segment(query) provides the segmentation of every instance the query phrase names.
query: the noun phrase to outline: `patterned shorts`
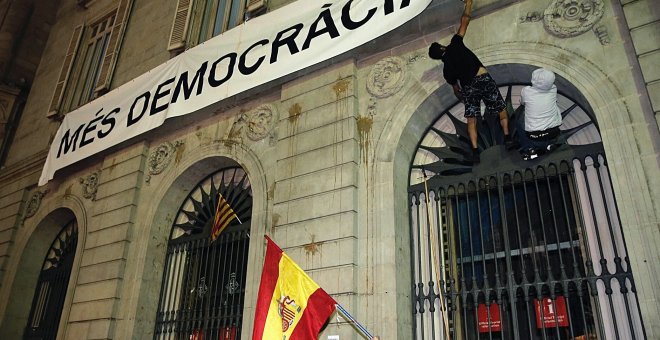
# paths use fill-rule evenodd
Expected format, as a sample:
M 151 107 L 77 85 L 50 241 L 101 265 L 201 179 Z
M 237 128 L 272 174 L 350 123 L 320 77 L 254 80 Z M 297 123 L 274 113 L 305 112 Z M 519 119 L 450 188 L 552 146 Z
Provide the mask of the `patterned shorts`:
M 487 73 L 481 75 L 475 76 L 470 83 L 465 86 L 463 86 L 461 91 L 463 96 L 465 107 L 465 117 L 476 117 L 481 115 L 481 110 L 480 103 L 482 100 L 485 104 L 487 114 L 497 114 L 503 110 L 507 106 L 499 90 L 497 85 L 491 76 Z

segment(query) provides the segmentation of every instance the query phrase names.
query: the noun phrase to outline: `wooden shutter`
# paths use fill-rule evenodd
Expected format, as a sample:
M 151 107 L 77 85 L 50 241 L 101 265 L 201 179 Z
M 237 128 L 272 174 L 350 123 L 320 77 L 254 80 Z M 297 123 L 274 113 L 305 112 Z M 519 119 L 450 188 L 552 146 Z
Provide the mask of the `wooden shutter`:
M 177 51 L 186 47 L 186 38 L 190 17 L 192 1 L 190 0 L 178 0 L 175 15 L 172 26 L 168 47 L 168 51 Z
M 116 13 L 115 19 L 108 43 L 108 45 L 99 72 L 99 77 L 94 91 L 96 96 L 97 96 L 106 92 L 110 89 L 111 81 L 114 71 L 118 54 L 120 49 L 124 34 L 127 21 L 130 14 L 133 0 L 121 0 Z
M 246 7 L 246 12 L 251 13 L 251 12 L 255 12 L 263 8 L 266 4 L 266 0 L 248 0 Z
M 57 117 L 58 115 L 64 92 L 66 86 L 71 72 L 84 30 L 84 26 L 80 25 L 75 28 L 69 44 L 55 88 L 54 94 L 49 107 L 48 117 Z

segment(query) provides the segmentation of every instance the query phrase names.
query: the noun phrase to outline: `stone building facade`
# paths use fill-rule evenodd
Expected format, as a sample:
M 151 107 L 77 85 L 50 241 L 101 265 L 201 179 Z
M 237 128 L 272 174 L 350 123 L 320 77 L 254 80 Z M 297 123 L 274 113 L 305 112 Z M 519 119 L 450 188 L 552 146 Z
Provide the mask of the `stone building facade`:
M 204 19 L 203 1 L 104 0 L 14 1 L 0 1 L 2 13 L 0 67 L 4 77 L 0 98 L 3 140 L 0 176 L 0 334 L 7 339 L 44 333 L 62 339 L 134 339 L 179 337 L 202 338 L 197 332 L 224 332 L 249 340 L 265 250 L 263 236 L 269 235 L 324 289 L 381 339 L 439 339 L 447 326 L 457 338 L 476 338 L 475 314 L 482 304 L 498 306 L 503 330 L 490 329 L 496 337 L 526 339 L 539 329 L 520 327 L 507 304 L 526 303 L 511 296 L 512 285 L 497 281 L 481 291 L 493 290 L 495 298 L 469 297 L 458 283 L 467 270 L 452 270 L 468 262 L 452 259 L 464 238 L 442 222 L 428 238 L 419 210 L 429 193 L 418 194 L 424 165 L 445 154 L 430 149 L 450 145 L 446 134 L 460 135 L 460 122 L 443 131 L 443 119 L 461 120 L 461 107 L 442 75 L 442 64 L 426 56 L 432 41 L 448 42 L 457 28 L 463 2 L 435 0 L 419 15 L 396 29 L 336 57 L 243 92 L 188 115 L 170 119 L 160 127 L 59 170 L 48 184 L 37 185 L 47 153 L 63 117 L 70 111 L 129 82 L 208 38 L 193 23 Z M 531 280 L 519 289 L 561 283 L 566 301 L 577 295 L 591 309 L 581 317 L 568 315 L 570 325 L 539 327 L 552 338 L 597 335 L 601 338 L 659 338 L 660 238 L 660 5 L 654 0 L 477 0 L 465 42 L 489 69 L 505 95 L 528 83 L 532 69 L 543 66 L 555 72 L 568 117 L 574 104 L 585 113 L 573 126 L 593 125 L 567 140 L 564 165 L 577 193 L 562 203 L 573 204 L 575 231 L 566 251 L 590 253 L 575 261 L 577 279 Z M 553 167 L 540 159 L 531 164 L 512 159 L 518 154 L 500 150 L 495 134 L 479 165 L 462 164 L 460 175 L 436 170 L 432 198 L 444 203 L 440 188 L 447 181 L 476 183 L 494 173 Z M 231 222 L 225 244 L 239 244 L 235 260 L 207 241 L 209 205 L 213 209 L 218 193 L 237 204 L 246 204 L 241 223 Z M 223 31 L 251 16 L 266 16 L 294 0 L 233 2 L 239 19 L 225 16 Z M 494 243 L 493 258 L 501 248 L 514 278 L 513 254 L 552 253 L 552 240 L 544 238 L 512 252 L 513 245 Z M 348 323 L 333 318 L 321 337 L 359 338 Z M 98 64 L 86 64 L 76 56 L 100 41 L 108 42 Z M 100 77 L 84 91 L 71 85 L 84 78 L 81 64 L 99 68 Z M 439 271 L 425 262 L 440 253 L 443 279 L 430 278 Z M 579 145 L 597 144 L 583 166 Z M 598 208 L 589 185 L 599 185 L 604 208 Z M 432 215 L 445 222 L 457 205 Z M 188 20 L 181 34 L 176 18 L 183 9 Z M 69 268 L 54 281 L 46 273 L 57 268 Z M 444 292 L 438 296 L 429 281 L 442 282 Z M 217 314 L 209 309 L 228 305 L 235 309 Z M 500 186 L 502 207 L 507 204 L 506 187 Z M 218 276 L 216 263 L 233 268 Z M 538 298 L 559 294 L 538 288 Z M 61 286 L 52 299 L 45 299 L 56 283 Z M 440 237 L 435 246 L 424 241 Z M 39 320 L 52 322 L 46 330 Z M 450 311 L 440 311 L 446 302 Z

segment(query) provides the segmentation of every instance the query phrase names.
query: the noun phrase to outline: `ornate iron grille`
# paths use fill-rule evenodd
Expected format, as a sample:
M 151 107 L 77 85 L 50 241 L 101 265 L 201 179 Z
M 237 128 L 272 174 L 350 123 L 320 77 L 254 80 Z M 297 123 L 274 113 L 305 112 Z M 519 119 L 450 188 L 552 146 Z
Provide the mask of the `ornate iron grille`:
M 250 221 L 252 205 L 251 188 L 246 174 L 241 168 L 233 167 L 220 170 L 204 179 L 192 190 L 180 208 L 173 225 L 168 245 L 155 329 L 155 339 L 184 339 L 188 340 L 217 339 L 229 340 L 240 339 L 249 239 Z M 237 215 L 215 241 L 211 241 L 211 232 L 220 194 Z
M 441 339 L 449 336 L 453 339 L 645 339 L 645 334 L 638 307 L 634 283 L 602 145 L 590 115 L 564 96 L 563 105 L 562 147 L 532 162 L 521 161 L 516 151 L 507 151 L 500 144 L 502 140 L 493 122 L 485 120 L 480 124 L 480 146 L 483 150 L 481 166 L 473 168 L 461 158 L 462 148 L 468 148 L 465 127 L 458 117 L 462 113 L 454 108 L 444 112 L 424 139 L 411 172 L 411 237 L 415 335 L 416 339 Z M 522 115 L 512 109 L 512 86 L 504 88 L 510 105 L 511 132 Z
M 28 320 L 28 324 L 25 331 L 24 339 L 56 339 L 60 319 L 76 251 L 78 230 L 75 219 L 65 225 L 52 243 L 45 257 L 36 287 Z

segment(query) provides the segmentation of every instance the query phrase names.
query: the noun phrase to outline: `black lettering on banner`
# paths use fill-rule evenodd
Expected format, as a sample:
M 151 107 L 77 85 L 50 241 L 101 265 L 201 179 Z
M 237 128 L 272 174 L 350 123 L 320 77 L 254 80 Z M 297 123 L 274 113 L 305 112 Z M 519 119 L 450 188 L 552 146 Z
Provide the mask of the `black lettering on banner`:
M 385 16 L 394 12 L 394 0 L 385 0 L 384 8 Z
M 376 12 L 378 8 L 373 8 L 369 10 L 365 18 L 357 22 L 352 19 L 350 15 L 350 7 L 354 0 L 349 0 L 345 5 L 342 10 L 342 14 L 341 18 L 343 26 L 351 31 L 360 27 L 370 20 Z
M 282 31 L 278 32 L 275 39 L 272 43 L 272 47 L 270 59 L 270 64 L 276 63 L 278 55 L 279 48 L 285 45 L 287 46 L 291 55 L 293 55 L 299 52 L 299 50 L 296 44 L 295 39 L 298 35 L 304 26 L 301 22 L 297 24 Z M 292 30 L 295 30 L 292 34 L 287 37 L 283 38 L 282 37 L 285 33 Z
M 127 127 L 129 127 L 134 124 L 138 122 L 146 111 L 148 106 L 149 100 L 151 96 L 150 92 L 146 92 L 137 97 L 131 106 L 128 117 L 127 123 Z M 134 117 L 134 110 L 141 98 L 143 99 L 143 103 L 141 111 L 137 117 Z
M 385 0 L 384 8 L 385 14 L 386 15 L 390 14 L 394 12 L 394 0 Z M 409 6 L 410 4 L 410 0 L 402 0 L 399 9 L 403 9 Z
M 166 80 L 163 83 L 159 84 L 153 98 L 151 105 L 150 116 L 166 110 L 169 104 L 169 101 L 162 105 L 158 106 L 158 100 L 168 95 L 169 95 L 171 89 L 169 88 L 162 92 L 161 91 L 164 87 L 174 82 L 175 78 L 174 77 Z
M 311 26 L 301 50 L 305 50 L 310 47 L 311 41 L 312 39 L 321 35 L 327 33 L 334 39 L 340 35 L 335 24 L 333 19 L 329 8 L 332 4 L 326 4 L 321 7 L 327 8 L 321 12 L 318 17 Z M 317 31 L 317 24 L 323 19 L 325 26 L 325 28 Z
M 269 39 L 264 39 L 255 43 L 245 50 L 241 56 L 239 61 L 238 68 L 240 72 L 244 75 L 248 75 L 253 73 L 257 70 L 264 60 L 266 56 L 261 56 L 252 66 L 248 67 L 245 64 L 246 60 L 246 56 L 251 50 L 257 46 L 261 45 L 261 46 L 265 45 L 269 43 Z
M 116 119 L 112 116 L 115 114 L 119 112 L 120 112 L 120 108 L 114 108 L 113 110 L 106 114 L 103 118 L 101 122 L 101 126 L 109 126 L 107 131 L 105 131 L 99 130 L 98 134 L 97 135 L 99 139 L 102 139 L 106 137 L 114 128 L 116 124 Z
M 80 135 L 80 133 L 85 126 L 85 124 L 81 124 L 76 130 L 73 134 L 69 140 L 70 130 L 67 130 L 61 140 L 57 156 L 58 159 L 61 155 L 64 147 L 64 154 L 66 154 L 70 151 L 75 151 L 77 142 Z
M 183 90 L 184 100 L 188 100 L 197 84 L 197 88 L 196 95 L 200 95 L 202 93 L 204 80 L 204 76 L 208 65 L 208 61 L 205 61 L 197 71 L 195 75 L 190 83 L 188 83 L 188 71 L 184 72 L 179 78 L 173 92 L 171 103 L 176 103 L 182 88 Z
M 96 128 L 96 123 L 101 120 L 103 119 L 103 115 L 98 115 L 103 111 L 102 107 L 95 115 L 96 117 L 89 122 L 87 123 L 86 127 L 83 132 L 80 144 L 81 149 L 82 147 L 91 143 L 94 141 L 94 137 L 92 137 L 88 139 L 87 137 L 88 133 L 93 132 Z
M 234 51 L 230 53 L 225 55 L 220 58 L 213 63 L 209 75 L 209 85 L 213 87 L 217 87 L 221 85 L 232 77 L 234 69 L 236 62 L 237 55 Z M 217 67 L 220 62 L 229 57 L 229 65 L 227 68 L 227 72 L 224 78 L 217 80 L 215 77 Z

